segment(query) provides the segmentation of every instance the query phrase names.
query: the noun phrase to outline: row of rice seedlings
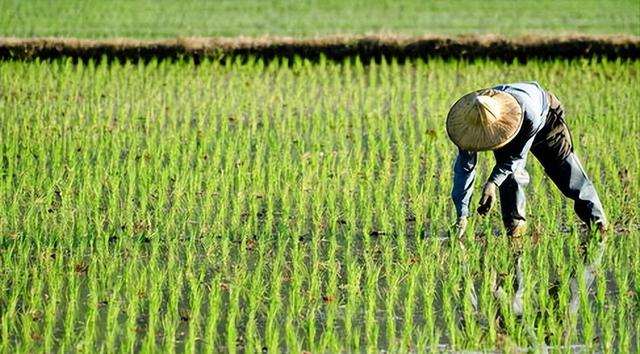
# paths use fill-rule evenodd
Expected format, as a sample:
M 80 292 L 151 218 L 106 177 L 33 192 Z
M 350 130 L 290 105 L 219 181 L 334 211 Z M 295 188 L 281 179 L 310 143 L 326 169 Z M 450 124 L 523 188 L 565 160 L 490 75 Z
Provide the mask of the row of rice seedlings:
M 531 235 L 540 240 L 527 242 L 521 258 L 526 302 L 522 319 L 512 314 L 516 259 L 506 239 L 494 237 L 500 217 L 472 218 L 466 240 L 444 243 L 454 219 L 450 202 L 451 166 L 455 152 L 442 127 L 449 104 L 469 89 L 514 80 L 537 79 L 565 101 L 571 127 L 578 132 L 575 146 L 602 194 L 614 226 L 612 236 L 636 234 L 638 184 L 631 174 L 638 167 L 638 153 L 629 139 L 612 142 L 596 134 L 603 128 L 620 135 L 637 128 L 637 62 L 564 61 L 519 63 L 419 61 L 400 65 L 393 61 L 364 65 L 356 59 L 339 63 L 282 60 L 273 62 L 177 63 L 121 64 L 54 62 L 4 63 L 0 65 L 3 172 L 1 200 L 3 304 L 0 350 L 31 350 L 170 351 L 324 351 L 388 349 L 398 350 L 473 349 L 584 345 L 591 349 L 632 348 L 639 319 L 632 310 L 637 304 L 638 263 L 628 253 L 637 246 L 637 237 L 612 238 L 595 281 L 596 308 L 582 280 L 579 315 L 569 314 L 570 279 L 586 267 L 578 251 L 581 235 L 570 207 L 545 177 L 537 164 L 531 163 Z M 494 298 L 496 277 L 503 285 L 507 300 Z M 482 159 L 480 181 L 490 166 L 490 159 Z M 590 161 L 615 150 L 615 157 Z M 557 282 L 557 296 L 548 295 Z M 470 300 L 477 295 L 477 309 Z

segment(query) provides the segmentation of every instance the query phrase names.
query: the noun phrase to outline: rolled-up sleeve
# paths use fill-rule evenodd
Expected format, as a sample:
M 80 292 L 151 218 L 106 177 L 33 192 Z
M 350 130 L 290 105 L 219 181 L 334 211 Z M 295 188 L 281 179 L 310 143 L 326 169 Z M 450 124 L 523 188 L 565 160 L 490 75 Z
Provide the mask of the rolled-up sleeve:
M 473 189 L 473 184 L 475 179 L 476 153 L 460 149 L 454 165 L 454 181 L 451 196 L 455 206 L 458 217 L 467 216 L 469 212 L 469 205 Z

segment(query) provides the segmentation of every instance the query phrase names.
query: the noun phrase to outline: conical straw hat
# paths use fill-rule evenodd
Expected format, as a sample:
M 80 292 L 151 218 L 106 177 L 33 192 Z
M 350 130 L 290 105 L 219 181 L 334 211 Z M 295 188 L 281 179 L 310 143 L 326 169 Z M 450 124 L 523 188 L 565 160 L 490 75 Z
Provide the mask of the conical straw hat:
M 489 89 L 468 93 L 458 100 L 451 108 L 447 117 L 447 131 L 450 138 L 460 149 L 471 151 L 493 150 L 504 146 L 514 138 L 520 129 L 523 119 L 522 108 L 513 96 L 503 91 Z

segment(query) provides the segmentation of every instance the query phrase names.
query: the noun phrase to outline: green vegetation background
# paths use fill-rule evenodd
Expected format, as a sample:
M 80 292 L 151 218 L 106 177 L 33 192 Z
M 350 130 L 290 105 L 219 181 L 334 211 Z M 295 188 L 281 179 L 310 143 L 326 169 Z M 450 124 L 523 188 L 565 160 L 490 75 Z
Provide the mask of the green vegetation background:
M 640 110 L 639 61 L 557 61 L 502 64 L 494 61 L 419 61 L 400 65 L 394 61 L 364 65 L 356 59 L 341 63 L 296 61 L 238 63 L 228 60 L 224 63 L 74 64 L 70 61 L 0 62 L 0 353 L 61 352 L 262 352 L 344 352 L 465 350 L 536 351 L 536 345 L 579 345 L 587 352 L 638 352 L 640 271 L 638 219 L 640 212 L 640 153 L 637 147 Z M 442 125 L 451 102 L 471 88 L 535 78 L 563 101 L 578 154 L 601 196 L 613 227 L 592 291 L 582 288 L 579 317 L 568 315 L 570 278 L 585 267 L 579 246 L 580 226 L 571 205 L 548 180 L 536 160 L 530 157 L 529 226 L 523 256 L 526 307 L 521 321 L 511 313 L 511 303 L 494 300 L 492 278 L 501 273 L 505 284 L 513 284 L 514 262 L 506 237 L 490 237 L 501 232 L 499 211 L 470 219 L 465 256 L 457 244 L 444 242 L 455 219 L 450 200 L 451 170 L 456 151 Z M 487 153 L 479 158 L 478 183 L 485 179 L 493 159 Z M 480 313 L 472 312 L 468 294 L 476 283 Z M 505 287 L 510 299 L 515 290 Z
M 393 33 L 410 35 L 427 34 L 483 34 L 492 33 L 504 35 L 582 33 L 593 34 L 640 34 L 640 3 L 636 0 L 599 1 L 595 0 L 567 1 L 504 1 L 496 0 L 474 1 L 379 1 L 350 1 L 334 0 L 312 1 L 280 0 L 275 1 L 237 0 L 208 1 L 196 0 L 173 1 L 169 0 L 110 1 L 98 0 L 79 1 L 11 0 L 0 0 L 0 36 L 26 37 L 47 36 L 90 38 L 128 37 L 145 39 L 187 36 L 249 36 L 278 35 L 302 37 L 337 34 Z

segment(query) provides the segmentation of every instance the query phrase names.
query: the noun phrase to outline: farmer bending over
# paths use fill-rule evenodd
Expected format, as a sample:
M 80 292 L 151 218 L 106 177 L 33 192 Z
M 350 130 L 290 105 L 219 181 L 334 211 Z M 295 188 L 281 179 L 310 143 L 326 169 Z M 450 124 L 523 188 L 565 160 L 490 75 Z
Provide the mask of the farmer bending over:
M 496 198 L 496 188 L 499 189 L 503 222 L 509 236 L 517 237 L 523 234 L 526 222 L 524 189 L 530 181 L 525 166 L 529 150 L 542 165 L 546 173 L 563 194 L 574 201 L 574 210 L 583 222 L 603 233 L 608 226 L 603 208 L 595 189 L 573 151 L 571 136 L 564 119 L 563 107 L 554 95 L 546 91 L 535 81 L 502 85 L 469 93 L 460 98 L 450 109 L 447 119 L 447 130 L 450 138 L 460 150 L 455 163 L 452 196 L 458 218 L 458 236 L 462 235 L 466 227 L 470 201 L 475 176 L 476 152 L 490 150 L 494 153 L 496 164 L 484 186 L 477 211 L 481 215 L 487 214 Z

